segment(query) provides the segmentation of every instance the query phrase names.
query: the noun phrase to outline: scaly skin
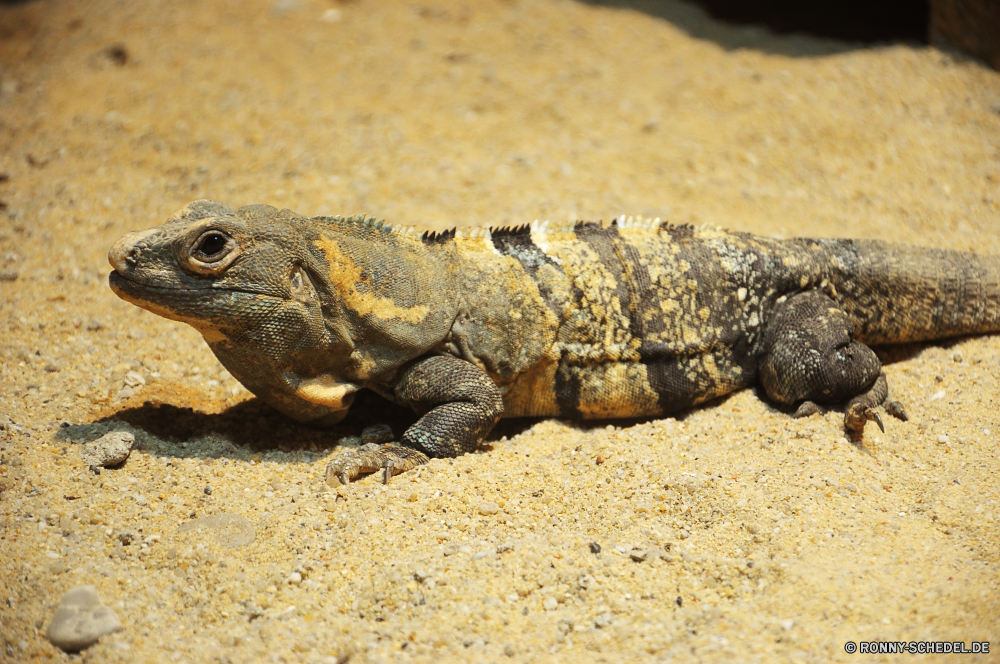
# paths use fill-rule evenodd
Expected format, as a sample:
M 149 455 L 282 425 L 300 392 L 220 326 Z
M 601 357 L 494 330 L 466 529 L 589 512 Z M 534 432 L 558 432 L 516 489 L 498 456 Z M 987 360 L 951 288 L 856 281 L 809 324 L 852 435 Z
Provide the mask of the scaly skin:
M 306 217 L 260 205 L 233 210 L 213 201 L 195 201 L 157 228 L 124 236 L 110 249 L 111 287 L 122 299 L 198 329 L 224 366 L 253 393 L 295 419 L 323 424 L 340 421 L 358 389 L 370 389 L 423 415 L 397 445 L 367 446 L 333 462 L 327 476 L 347 479 L 381 468 L 384 480 L 433 457 L 453 456 L 476 449 L 500 417 L 553 416 L 577 418 L 655 417 L 714 399 L 760 380 L 770 398 L 807 416 L 824 404 L 846 402 L 844 427 L 858 435 L 870 419 L 882 426 L 880 407 L 905 420 L 901 404 L 891 400 L 879 360 L 866 344 L 902 343 L 1000 331 L 1000 262 L 998 258 L 867 241 L 780 239 L 619 219 L 609 227 L 585 223 L 551 230 L 545 225 L 421 234 L 355 218 Z

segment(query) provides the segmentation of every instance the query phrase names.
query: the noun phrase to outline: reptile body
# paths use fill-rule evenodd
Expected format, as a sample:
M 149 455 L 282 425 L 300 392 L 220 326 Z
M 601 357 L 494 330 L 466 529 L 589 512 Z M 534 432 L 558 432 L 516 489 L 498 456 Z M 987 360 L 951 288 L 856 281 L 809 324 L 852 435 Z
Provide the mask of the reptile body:
M 259 204 L 234 210 L 214 201 L 195 201 L 160 226 L 124 236 L 110 249 L 111 287 L 121 297 L 162 316 L 194 325 L 229 372 L 253 393 L 296 420 L 329 424 L 344 417 L 357 390 L 368 389 L 423 415 L 395 444 L 367 446 L 336 459 L 329 472 L 346 482 L 361 472 L 382 470 L 384 479 L 433 457 L 452 456 L 477 449 L 500 417 L 551 416 L 582 419 L 654 417 L 694 406 L 760 381 L 770 399 L 806 416 L 825 404 L 845 403 L 845 427 L 859 433 L 870 419 L 882 426 L 879 408 L 905 419 L 902 406 L 889 398 L 885 376 L 870 344 L 894 344 L 1000 331 L 1000 258 L 872 241 L 792 239 L 783 240 L 622 217 L 608 225 L 582 223 L 556 228 L 547 223 L 508 228 L 422 233 L 356 217 L 305 217 Z

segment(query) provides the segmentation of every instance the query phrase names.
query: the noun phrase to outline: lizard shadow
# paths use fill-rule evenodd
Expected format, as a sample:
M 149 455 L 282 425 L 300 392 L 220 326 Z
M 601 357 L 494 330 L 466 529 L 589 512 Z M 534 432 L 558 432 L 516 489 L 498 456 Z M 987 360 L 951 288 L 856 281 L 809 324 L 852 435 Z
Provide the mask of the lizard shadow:
M 82 444 L 97 439 L 111 428 L 129 428 L 146 433 L 153 441 L 137 442 L 137 449 L 147 446 L 158 456 L 245 459 L 254 454 L 272 451 L 307 454 L 311 457 L 322 458 L 338 453 L 338 440 L 346 436 L 358 436 L 365 427 L 377 424 L 388 424 L 397 437 L 419 419 L 416 414 L 369 391 L 361 390 L 344 421 L 330 427 L 321 428 L 294 422 L 255 397 L 241 402 L 219 413 L 209 413 L 160 401 L 147 401 L 139 406 L 128 407 L 89 423 L 63 424 L 54 437 L 58 442 Z M 962 337 L 935 343 L 919 343 L 874 347 L 884 366 L 910 360 L 929 347 L 936 346 L 947 348 L 962 341 Z M 520 435 L 547 418 L 513 418 L 500 420 L 487 437 L 485 443 L 490 444 Z M 627 428 L 661 417 L 565 421 L 583 433 L 588 434 L 608 427 Z M 733 395 L 726 395 L 700 406 L 671 413 L 667 416 L 681 422 L 700 408 L 721 406 Z M 795 409 L 779 406 L 770 401 L 758 383 L 750 387 L 766 409 L 791 415 Z M 299 460 L 288 456 L 288 462 Z
M 322 428 L 296 422 L 270 407 L 260 399 L 252 398 L 234 405 L 219 413 L 208 413 L 159 401 L 147 401 L 140 406 L 128 407 L 89 423 L 63 424 L 56 434 L 56 441 L 81 444 L 97 439 L 111 428 L 130 429 L 143 432 L 153 439 L 142 444 L 137 440 L 136 449 L 149 448 L 159 456 L 244 459 L 251 454 L 273 451 L 292 453 L 298 452 L 320 457 L 328 456 L 336 452 L 339 439 L 346 436 L 358 436 L 365 427 L 377 424 L 388 424 L 397 437 L 418 419 L 410 410 L 392 403 L 366 390 L 361 390 L 346 418 L 338 424 Z

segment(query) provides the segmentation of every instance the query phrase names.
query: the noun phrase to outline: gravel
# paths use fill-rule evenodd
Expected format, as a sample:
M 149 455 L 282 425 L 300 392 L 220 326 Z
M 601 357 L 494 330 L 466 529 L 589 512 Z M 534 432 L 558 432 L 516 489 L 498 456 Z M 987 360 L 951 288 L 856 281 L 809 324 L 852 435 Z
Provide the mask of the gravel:
M 430 463 L 383 486 L 374 476 L 331 490 L 322 479 L 336 440 L 360 446 L 364 428 L 384 420 L 398 438 L 415 416 L 363 411 L 364 392 L 346 419 L 326 429 L 301 426 L 262 404 L 230 376 L 194 328 L 144 312 L 108 291 L 107 250 L 122 233 L 158 224 L 191 199 L 212 197 L 234 206 L 261 202 L 311 215 L 371 212 L 393 224 L 516 226 L 640 214 L 773 236 L 862 237 L 995 254 L 1000 246 L 997 90 L 1000 74 L 931 46 L 851 44 L 724 25 L 697 11 L 668 10 L 666 16 L 582 2 L 430 3 L 337 3 L 338 21 L 323 20 L 324 3 L 290 2 L 199 2 L 194 14 L 162 0 L 125 4 L 96 0 L 83 13 L 75 3 L 0 3 L 2 64 L 0 182 L 0 270 L 17 271 L 17 280 L 0 282 L 0 661 L 65 661 L 45 632 L 66 588 L 91 584 L 124 625 L 86 650 L 86 662 L 266 662 L 667 661 L 837 661 L 846 640 L 949 640 L 994 632 L 1000 609 L 1000 465 L 994 437 L 1000 336 L 887 350 L 884 365 L 891 391 L 912 417 L 848 442 L 837 409 L 796 421 L 747 390 L 667 418 L 623 422 L 544 420 L 502 423 L 484 451 Z M 77 443 L 128 430 L 136 439 L 126 462 L 87 470 Z M 361 362 L 381 362 L 367 339 L 355 346 Z M 665 559 L 633 561 L 635 549 L 664 551 Z M 399 277 L 371 270 L 372 283 Z

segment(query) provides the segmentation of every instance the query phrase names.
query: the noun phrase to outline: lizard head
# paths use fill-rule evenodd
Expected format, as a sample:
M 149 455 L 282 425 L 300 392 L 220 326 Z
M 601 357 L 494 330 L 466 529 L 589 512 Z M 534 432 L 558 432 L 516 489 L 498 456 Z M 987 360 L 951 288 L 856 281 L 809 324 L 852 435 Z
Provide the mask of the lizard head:
M 286 218 L 294 216 L 265 206 L 252 206 L 236 211 L 213 201 L 197 201 L 188 205 L 158 227 L 125 235 L 111 247 L 108 257 L 114 270 L 109 277 L 109 285 L 119 297 L 159 315 L 191 324 L 209 338 L 226 330 L 250 324 L 266 311 L 273 316 L 275 307 L 296 311 L 302 319 L 297 327 L 308 326 L 310 303 L 319 303 L 307 272 L 317 269 L 309 251 L 302 252 L 303 240 Z M 296 329 L 288 332 L 301 333 L 306 330 Z
M 222 364 L 249 390 L 295 419 L 331 422 L 345 415 L 358 386 L 387 384 L 404 364 L 432 350 L 446 335 L 457 314 L 449 258 L 455 243 L 439 243 L 392 232 L 380 222 L 358 218 L 323 217 L 305 218 L 269 206 L 253 205 L 234 210 L 216 201 L 194 201 L 158 227 L 124 235 L 109 250 L 109 285 L 119 297 L 161 316 L 190 324 L 200 331 Z
M 109 285 L 118 297 L 161 316 L 190 324 L 198 330 L 227 369 L 251 391 L 298 420 L 312 420 L 335 413 L 344 415 L 356 388 L 340 378 L 352 350 L 350 338 L 325 320 L 321 286 L 326 269 L 321 253 L 311 246 L 294 214 L 267 206 L 248 206 L 236 211 L 214 201 L 197 201 L 186 206 L 160 226 L 127 234 L 111 247 L 108 257 L 114 270 L 109 276 Z

